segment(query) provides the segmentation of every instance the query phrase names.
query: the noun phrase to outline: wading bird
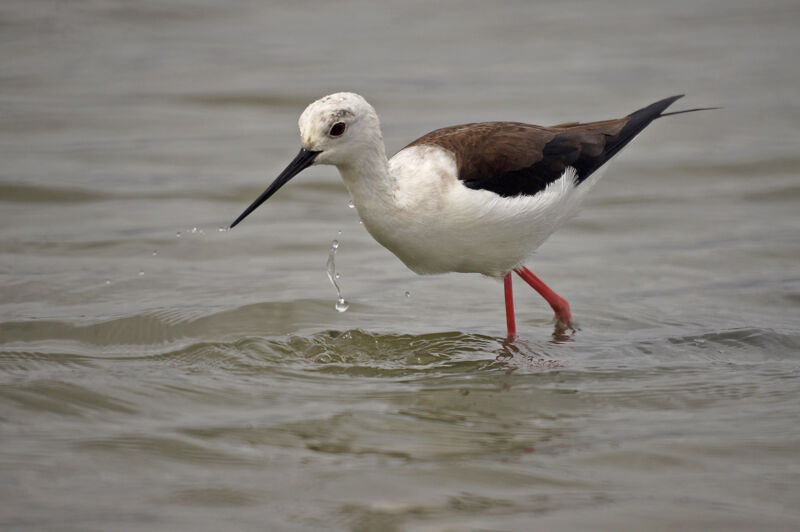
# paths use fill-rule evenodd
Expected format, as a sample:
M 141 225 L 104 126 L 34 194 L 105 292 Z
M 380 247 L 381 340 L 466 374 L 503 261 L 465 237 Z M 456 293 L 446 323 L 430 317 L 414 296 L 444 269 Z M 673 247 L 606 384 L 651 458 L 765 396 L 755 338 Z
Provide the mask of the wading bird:
M 336 165 L 368 232 L 418 275 L 451 272 L 477 273 L 503 279 L 508 337 L 516 337 L 511 272 L 515 272 L 548 301 L 560 326 L 573 328 L 569 304 L 522 264 L 559 227 L 574 215 L 590 189 L 600 178 L 599 169 L 648 125 L 659 117 L 701 110 L 693 109 L 668 113 L 663 112 L 682 95 L 663 99 L 621 118 L 587 123 L 570 122 L 548 127 L 516 122 L 489 122 L 465 124 L 438 129 L 420 137 L 387 160 L 377 112 L 361 95 L 345 92 L 326 96 L 310 104 L 299 118 L 302 149 L 275 181 L 230 226 L 234 227 L 298 173 L 314 164 Z

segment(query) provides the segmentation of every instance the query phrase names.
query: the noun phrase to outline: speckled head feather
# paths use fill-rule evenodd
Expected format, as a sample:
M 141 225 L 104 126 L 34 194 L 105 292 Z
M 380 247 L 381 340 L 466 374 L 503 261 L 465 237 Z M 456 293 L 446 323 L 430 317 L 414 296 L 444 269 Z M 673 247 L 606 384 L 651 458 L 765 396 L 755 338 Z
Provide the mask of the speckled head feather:
M 384 150 L 379 120 L 375 109 L 360 95 L 348 92 L 340 92 L 323 97 L 310 104 L 301 115 L 298 122 L 303 149 L 320 152 L 313 164 L 347 164 L 358 158 L 363 151 L 370 148 Z M 338 135 L 331 135 L 333 126 L 340 123 L 344 125 L 344 132 Z

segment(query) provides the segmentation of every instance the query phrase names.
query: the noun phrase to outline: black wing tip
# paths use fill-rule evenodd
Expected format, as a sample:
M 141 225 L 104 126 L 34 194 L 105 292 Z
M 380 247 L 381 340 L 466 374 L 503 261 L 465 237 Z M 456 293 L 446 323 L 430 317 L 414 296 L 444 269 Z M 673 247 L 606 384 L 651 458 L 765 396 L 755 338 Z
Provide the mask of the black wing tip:
M 655 103 L 666 103 L 669 105 L 682 98 L 685 97 L 685 94 L 680 94 L 665 98 Z
M 609 139 L 602 155 L 598 157 L 578 174 L 577 183 L 581 183 L 616 154 L 653 121 L 665 115 L 664 111 L 676 101 L 684 97 L 684 94 L 678 94 L 655 102 L 628 115 L 628 120 L 616 137 Z
M 679 94 L 655 102 L 628 115 L 632 120 L 643 119 L 648 122 L 662 115 L 662 112 L 679 99 L 684 97 L 684 94 Z
M 685 94 L 680 94 L 665 98 L 632 113 L 628 116 L 633 119 L 640 118 L 649 121 L 657 118 L 699 111 L 714 110 L 722 109 L 722 107 L 704 107 L 668 112 L 663 112 L 678 99 L 684 98 Z

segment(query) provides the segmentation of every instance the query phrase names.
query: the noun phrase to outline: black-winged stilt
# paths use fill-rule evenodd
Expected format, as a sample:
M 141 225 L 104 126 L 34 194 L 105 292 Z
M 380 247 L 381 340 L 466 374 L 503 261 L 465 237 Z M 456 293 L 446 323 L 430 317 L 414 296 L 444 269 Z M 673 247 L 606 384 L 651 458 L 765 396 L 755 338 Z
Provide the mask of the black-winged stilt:
M 621 118 L 587 123 L 574 122 L 545 127 L 515 122 L 472 123 L 439 129 L 424 135 L 387 160 L 377 112 L 361 95 L 344 92 L 326 96 L 309 105 L 299 119 L 302 147 L 297 156 L 269 187 L 231 224 L 233 228 L 293 177 L 310 165 L 325 164 L 337 166 L 365 227 L 374 238 L 417 274 L 455 272 L 476 273 L 504 279 L 508 336 L 516 336 L 511 277 L 514 271 L 548 301 L 561 325 L 572 328 L 572 319 L 568 302 L 553 291 L 522 264 L 554 232 L 575 213 L 591 187 L 600 179 L 600 168 L 656 118 L 709 108 L 663 113 L 680 95 L 664 99 Z

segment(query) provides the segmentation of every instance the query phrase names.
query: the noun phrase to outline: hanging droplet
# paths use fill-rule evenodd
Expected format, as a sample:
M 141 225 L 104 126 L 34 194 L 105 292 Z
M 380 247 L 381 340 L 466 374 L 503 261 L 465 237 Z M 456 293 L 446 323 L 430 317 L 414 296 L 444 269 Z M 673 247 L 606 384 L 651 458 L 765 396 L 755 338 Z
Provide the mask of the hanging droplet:
M 348 303 L 341 297 L 339 297 L 335 306 L 336 310 L 341 313 L 347 311 L 349 307 L 349 303 Z
M 229 228 L 223 227 L 222 226 L 218 228 L 218 232 L 227 232 Z
M 144 276 L 144 271 L 142 270 L 140 270 L 138 275 L 140 276 Z
M 356 208 L 355 207 L 353 200 L 351 200 L 353 199 L 349 200 L 348 204 L 347 204 L 350 209 Z
M 341 277 L 342 277 L 340 273 L 336 273 L 335 275 L 335 279 L 341 279 Z
M 409 291 L 405 291 L 405 294 L 404 294 L 406 298 L 410 298 L 411 297 L 411 293 Z
M 152 252 L 152 256 L 157 256 L 157 250 L 155 250 Z
M 176 238 L 180 238 L 181 237 L 181 233 L 179 230 L 176 234 Z

